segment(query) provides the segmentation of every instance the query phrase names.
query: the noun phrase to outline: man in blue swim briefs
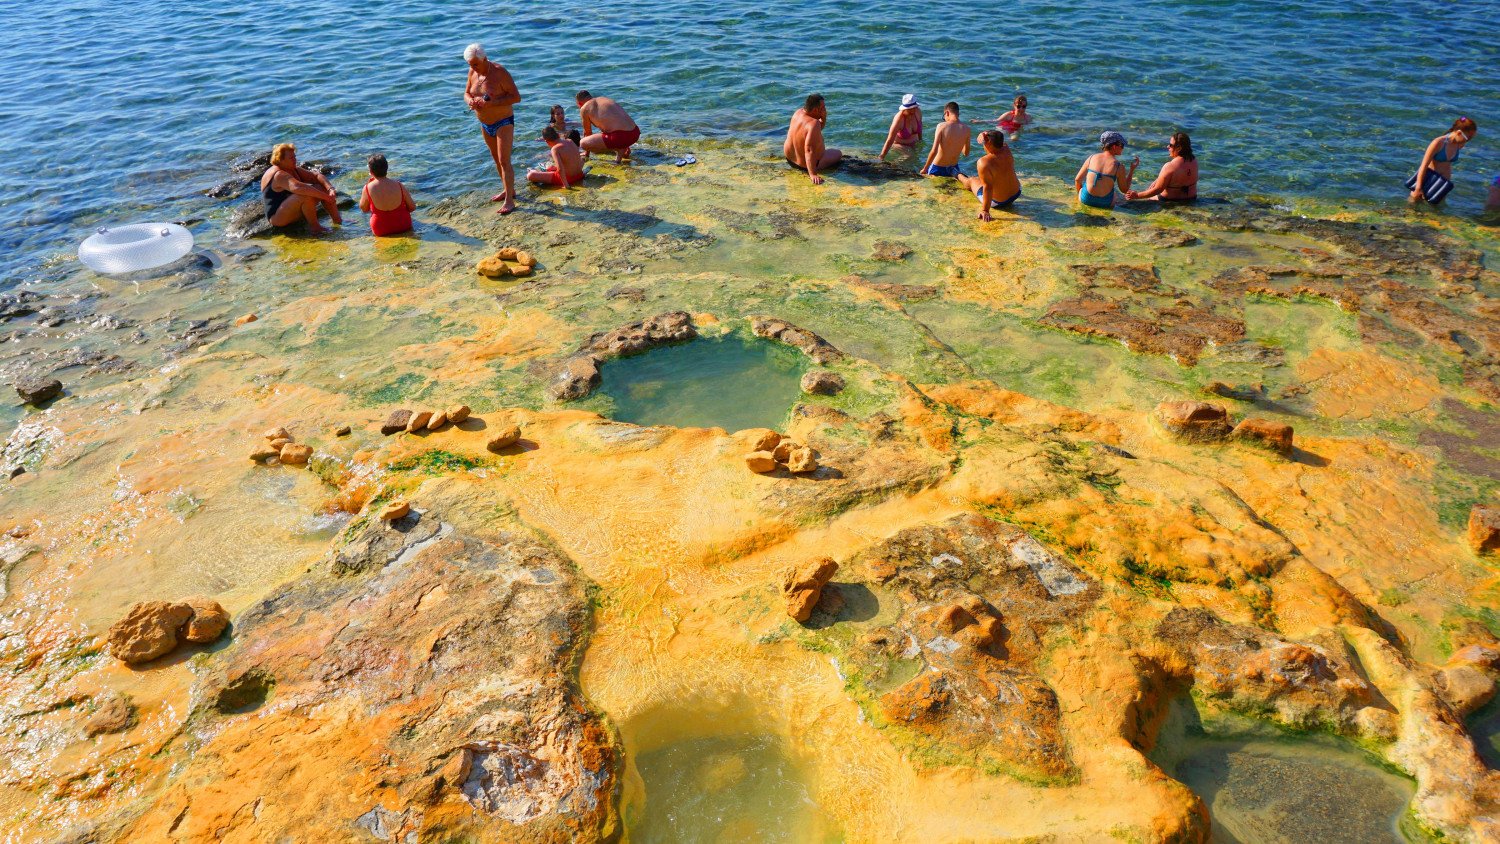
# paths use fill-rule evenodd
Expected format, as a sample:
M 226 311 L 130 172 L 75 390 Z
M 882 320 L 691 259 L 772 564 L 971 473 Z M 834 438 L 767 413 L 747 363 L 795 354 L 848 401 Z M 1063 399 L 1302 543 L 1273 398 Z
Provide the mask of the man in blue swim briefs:
M 945 105 L 943 122 L 936 129 L 932 148 L 921 172 L 929 176 L 960 176 L 958 161 L 970 152 L 971 136 L 971 128 L 959 119 L 959 104 L 950 101 Z
M 470 69 L 464 95 L 465 103 L 475 114 L 481 126 L 483 138 L 491 154 L 503 184 L 503 191 L 490 199 L 504 203 L 497 213 L 508 214 L 515 209 L 514 172 L 511 161 L 514 133 L 513 106 L 522 100 L 511 75 L 502 66 L 489 60 L 482 46 L 475 42 L 465 49 L 464 58 Z
M 990 209 L 1009 209 L 1021 195 L 1021 187 L 1015 172 L 1013 157 L 1005 142 L 1004 133 L 998 130 L 986 130 L 980 134 L 980 141 L 986 152 L 976 163 L 977 175 L 973 177 L 959 174 L 955 177 L 967 189 L 976 195 L 980 202 L 979 220 L 987 222 L 991 220 Z

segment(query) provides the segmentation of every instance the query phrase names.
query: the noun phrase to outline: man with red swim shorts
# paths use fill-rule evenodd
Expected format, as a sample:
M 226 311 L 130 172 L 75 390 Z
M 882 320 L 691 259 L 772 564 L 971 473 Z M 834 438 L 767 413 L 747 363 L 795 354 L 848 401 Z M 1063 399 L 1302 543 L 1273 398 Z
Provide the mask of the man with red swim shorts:
M 628 161 L 630 157 L 630 147 L 639 140 L 640 130 L 634 121 L 618 103 L 607 97 L 595 97 L 585 90 L 577 93 L 576 100 L 579 108 L 584 134 L 581 143 L 583 149 L 591 153 L 616 152 L 616 163 Z
M 582 153 L 569 139 L 561 137 L 554 126 L 549 125 L 542 131 L 542 138 L 550 148 L 552 163 L 547 168 L 530 170 L 527 174 L 528 181 L 540 185 L 566 188 L 581 182 L 584 178 Z

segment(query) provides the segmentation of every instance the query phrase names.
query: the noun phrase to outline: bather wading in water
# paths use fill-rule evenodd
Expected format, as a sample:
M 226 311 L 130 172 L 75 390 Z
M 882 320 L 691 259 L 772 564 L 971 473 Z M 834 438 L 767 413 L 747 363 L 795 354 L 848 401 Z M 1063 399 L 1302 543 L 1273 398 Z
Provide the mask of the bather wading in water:
M 467 107 L 473 111 L 482 129 L 482 136 L 502 180 L 503 190 L 490 199 L 504 203 L 496 213 L 507 214 L 515 209 L 514 171 L 511 161 L 514 137 L 514 105 L 521 101 L 521 96 L 511 76 L 505 68 L 488 59 L 482 45 L 474 43 L 465 48 L 464 58 L 469 67 L 464 96 Z
M 962 157 L 968 155 L 971 149 L 971 128 L 959 119 L 959 105 L 951 100 L 944 106 L 944 121 L 935 129 L 933 144 L 921 173 L 927 176 L 960 176 L 959 162 Z
M 905 94 L 892 122 L 879 157 L 884 158 L 894 146 L 908 153 L 912 152 L 922 140 L 923 132 L 923 124 L 921 108 L 914 94 Z
M 1004 133 L 998 130 L 985 130 L 980 135 L 980 141 L 986 152 L 976 163 L 976 176 L 970 177 L 960 173 L 954 176 L 961 184 L 978 198 L 980 205 L 978 219 L 985 222 L 991 221 L 991 209 L 1009 210 L 1021 195 L 1021 187 L 1015 172 L 1013 156 L 1005 143 Z
M 295 146 L 287 142 L 274 146 L 270 160 L 271 164 L 260 180 L 266 218 L 271 226 L 279 228 L 294 224 L 300 220 L 306 222 L 308 232 L 314 235 L 322 234 L 327 231 L 318 222 L 319 206 L 327 210 L 333 224 L 341 226 L 342 220 L 338 207 L 335 189 L 324 175 L 298 166 Z
M 1407 181 L 1410 189 L 1409 200 L 1414 203 L 1424 201 L 1434 204 L 1440 204 L 1452 188 L 1452 166 L 1458 159 L 1463 147 L 1477 135 L 1477 123 L 1468 117 L 1460 117 L 1453 123 L 1448 132 L 1432 140 L 1426 149 L 1415 175 Z M 1441 179 L 1434 179 L 1434 174 Z
M 1127 170 L 1117 161 L 1126 144 L 1125 136 L 1115 131 L 1106 131 L 1100 135 L 1100 151 L 1087 158 L 1076 175 L 1074 184 L 1080 203 L 1089 207 L 1107 210 L 1113 210 L 1116 191 L 1128 192 L 1139 158 L 1134 159 Z
M 843 156 L 839 149 L 826 147 L 823 133 L 827 122 L 827 109 L 824 97 L 820 94 L 811 94 L 806 99 L 803 107 L 799 108 L 792 117 L 784 144 L 784 155 L 789 165 L 798 170 L 805 170 L 814 185 L 822 185 L 824 180 L 818 172 L 835 167 Z
M 372 234 L 378 237 L 393 235 L 411 231 L 413 227 L 411 213 L 416 207 L 410 193 L 402 183 L 388 177 L 388 162 L 383 154 L 375 153 L 368 158 L 369 177 L 361 192 L 358 207 L 369 216 L 369 222 Z

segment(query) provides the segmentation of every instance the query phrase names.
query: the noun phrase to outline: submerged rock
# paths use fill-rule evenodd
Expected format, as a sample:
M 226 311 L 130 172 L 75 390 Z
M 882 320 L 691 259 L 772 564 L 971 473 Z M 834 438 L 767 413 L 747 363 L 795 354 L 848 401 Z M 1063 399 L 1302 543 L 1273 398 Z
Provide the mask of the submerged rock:
M 775 340 L 797 348 L 819 365 L 828 365 L 843 358 L 844 354 L 818 335 L 780 319 L 758 316 L 749 316 L 753 334 L 763 338 Z
M 14 385 L 16 392 L 26 404 L 39 405 L 55 398 L 62 394 L 63 386 L 59 379 L 54 378 L 38 377 L 26 377 L 17 380 Z
M 161 601 L 148 601 L 135 603 L 123 618 L 111 627 L 106 637 L 106 648 L 112 656 L 129 664 L 142 663 L 164 656 L 177 646 L 179 632 L 194 614 L 193 608 L 185 603 L 172 603 Z
M 822 591 L 839 567 L 837 562 L 825 557 L 783 570 L 781 589 L 786 605 L 787 614 L 799 623 L 807 621 L 822 595 Z
M 1155 411 L 1155 419 L 1171 434 L 1182 439 L 1192 441 L 1222 440 L 1231 433 L 1227 412 L 1221 405 L 1192 401 L 1160 402 Z
M 1471 547 L 1477 554 L 1491 554 L 1500 552 L 1500 505 L 1477 505 L 1471 509 L 1467 527 L 1467 536 Z
M 83 730 L 86 736 L 92 738 L 99 735 L 121 733 L 133 726 L 135 719 L 135 708 L 127 696 L 111 693 L 94 699 L 95 711 L 84 721 Z

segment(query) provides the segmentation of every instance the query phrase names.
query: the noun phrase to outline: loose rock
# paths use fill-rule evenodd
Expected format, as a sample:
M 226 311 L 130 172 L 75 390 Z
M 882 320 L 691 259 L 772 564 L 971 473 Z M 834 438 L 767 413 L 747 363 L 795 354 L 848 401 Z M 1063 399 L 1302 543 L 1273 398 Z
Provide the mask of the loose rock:
M 381 433 L 388 436 L 400 432 L 405 431 L 412 415 L 411 410 L 399 409 L 391 412 L 381 429 Z
M 448 419 L 445 411 L 438 410 L 432 413 L 426 424 L 427 430 L 437 430 L 447 423 Z
M 836 373 L 825 371 L 815 371 L 804 374 L 801 380 L 801 389 L 807 393 L 817 395 L 834 395 L 842 391 L 846 385 L 844 379 Z
M 519 440 L 521 433 L 520 427 L 515 424 L 509 424 L 499 428 L 496 434 L 491 437 L 487 443 L 488 451 L 499 451 L 513 445 Z
M 333 432 L 336 437 L 340 437 L 349 436 L 352 432 L 351 426 L 347 425 L 342 425 L 335 428 Z
M 752 451 L 773 451 L 782 440 L 781 434 L 766 429 L 756 437 L 752 445 Z
M 297 466 L 306 465 L 314 452 L 310 446 L 300 444 L 290 443 L 282 447 L 279 456 L 280 462 L 287 465 Z
M 135 714 L 133 706 L 126 697 L 116 694 L 108 694 L 95 699 L 96 708 L 94 712 L 85 722 L 83 727 L 85 735 L 91 738 L 103 734 L 112 734 L 122 732 L 132 726 Z
M 514 258 L 515 262 L 525 267 L 530 268 L 534 267 L 537 262 L 535 258 L 527 252 L 523 251 L 516 251 Z
M 449 408 L 446 412 L 447 420 L 455 425 L 464 421 L 470 416 L 471 412 L 469 406 L 460 404 Z
M 1433 674 L 1433 686 L 1439 694 L 1460 717 L 1466 716 L 1482 707 L 1494 697 L 1496 689 L 1495 681 L 1484 671 L 1472 665 L 1461 664 L 1446 666 Z
M 1490 554 L 1500 552 L 1500 506 L 1486 505 L 1479 505 L 1472 508 L 1468 523 L 1467 535 L 1471 546 L 1476 554 Z
M 806 563 L 799 567 L 789 567 L 782 572 L 782 593 L 786 600 L 788 615 L 800 623 L 807 620 L 820 599 L 823 589 L 840 566 L 830 558 L 820 558 Z
M 511 268 L 497 256 L 492 256 L 480 260 L 477 265 L 477 272 L 481 275 L 491 278 L 501 278 L 511 275 Z
M 1241 421 L 1232 431 L 1232 437 L 1237 440 L 1255 446 L 1269 449 L 1284 455 L 1292 452 L 1293 428 L 1286 424 L 1258 418 L 1248 418 Z
M 176 647 L 180 630 L 193 615 L 193 609 L 185 603 L 170 603 L 162 601 L 148 601 L 135 603 L 123 618 L 110 628 L 106 638 L 106 647 L 111 656 L 130 664 L 146 662 L 165 655 Z
M 402 518 L 411 512 L 411 508 L 409 503 L 405 501 L 394 501 L 386 505 L 380 513 L 380 519 L 386 521 L 390 521 Z
M 56 378 L 26 377 L 16 381 L 14 386 L 21 399 L 28 404 L 37 405 L 47 402 L 61 395 L 64 385 Z
M 213 600 L 205 597 L 190 597 L 183 601 L 192 611 L 192 615 L 181 629 L 181 637 L 191 643 L 207 643 L 216 640 L 227 627 L 230 619 L 228 614 L 220 604 Z
M 800 445 L 794 441 L 786 438 L 782 438 L 771 451 L 774 458 L 778 463 L 785 463 L 789 460 L 793 449 L 800 447 Z
M 1155 413 L 1157 419 L 1168 432 L 1182 439 L 1200 441 L 1222 439 L 1231 432 L 1226 411 L 1221 405 L 1192 401 L 1162 402 L 1157 407 Z
M 764 451 L 757 451 L 745 455 L 745 461 L 747 466 L 751 471 L 762 474 L 774 471 L 778 465 L 773 453 Z
M 277 437 L 279 438 L 270 439 L 268 443 L 269 447 L 278 451 L 285 446 L 294 442 L 293 438 L 287 437 Z
M 293 438 L 290 432 L 284 427 L 276 427 L 265 432 L 264 437 L 269 441 L 281 440 L 292 441 Z
M 788 470 L 794 474 L 804 474 L 816 471 L 818 464 L 813 455 L 812 449 L 806 446 L 800 446 L 791 450 L 786 463 Z
M 235 320 L 235 324 L 238 326 L 242 326 L 246 324 L 254 322 L 258 320 L 258 316 L 253 313 L 249 313 L 240 317 Z
M 254 449 L 250 455 L 250 459 L 257 463 L 264 463 L 274 458 L 279 458 L 280 449 L 267 445 Z
M 510 266 L 510 275 L 517 277 L 526 277 L 532 275 L 534 271 L 533 266 L 523 265 Z
M 406 427 L 407 432 L 415 432 L 423 430 L 427 425 L 432 416 L 432 411 L 416 411 L 410 418 Z

